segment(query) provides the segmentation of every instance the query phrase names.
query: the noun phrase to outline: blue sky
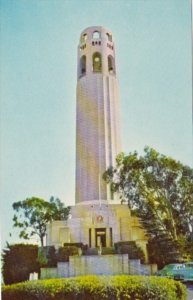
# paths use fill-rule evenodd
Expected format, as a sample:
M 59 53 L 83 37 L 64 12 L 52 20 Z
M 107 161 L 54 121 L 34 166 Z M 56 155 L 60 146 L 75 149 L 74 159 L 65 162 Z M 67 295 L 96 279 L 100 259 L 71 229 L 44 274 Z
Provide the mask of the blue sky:
M 191 56 L 191 0 L 185 0 L 80 0 L 1 0 L 1 139 L 1 207 L 0 211 L 2 244 L 7 240 L 11 242 L 18 241 L 16 233 L 10 238 L 8 233 L 13 232 L 12 225 L 13 210 L 12 203 L 33 196 L 41 197 L 47 200 L 53 195 L 58 197 L 68 205 L 74 205 L 75 175 L 75 133 L 77 48 L 80 32 L 88 26 L 100 25 L 111 29 L 116 43 L 116 56 L 117 72 L 120 85 L 123 151 L 127 153 L 136 150 L 141 153 L 144 147 L 148 145 L 163 153 L 192 166 L 192 123 Z

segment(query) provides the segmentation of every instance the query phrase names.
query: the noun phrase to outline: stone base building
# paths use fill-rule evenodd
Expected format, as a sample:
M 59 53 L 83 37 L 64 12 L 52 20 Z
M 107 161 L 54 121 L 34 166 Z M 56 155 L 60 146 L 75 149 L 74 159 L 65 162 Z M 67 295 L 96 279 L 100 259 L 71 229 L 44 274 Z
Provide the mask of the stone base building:
M 70 217 L 67 221 L 54 221 L 47 226 L 47 245 L 53 245 L 57 248 L 61 246 L 65 243 L 82 243 L 88 245 L 89 248 L 93 248 L 101 246 L 104 247 L 113 247 L 114 243 L 122 241 L 135 241 L 137 245 L 141 247 L 144 252 L 146 260 L 148 260 L 146 247 L 147 241 L 144 231 L 141 227 L 138 218 L 132 216 L 126 204 L 116 204 L 103 201 L 99 205 L 99 201 L 90 201 L 92 202 L 85 201 L 85 203 L 77 204 L 71 208 Z

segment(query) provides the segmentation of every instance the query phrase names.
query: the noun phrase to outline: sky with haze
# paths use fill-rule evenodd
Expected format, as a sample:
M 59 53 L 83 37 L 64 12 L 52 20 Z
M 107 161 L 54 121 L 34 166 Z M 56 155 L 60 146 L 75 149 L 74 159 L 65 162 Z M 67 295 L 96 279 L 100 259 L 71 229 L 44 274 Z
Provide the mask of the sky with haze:
M 112 31 L 116 49 L 116 68 L 120 87 L 123 152 L 128 153 L 136 150 L 141 154 L 146 145 L 155 148 L 158 152 L 172 157 L 192 167 L 192 79 L 191 68 L 192 64 L 191 51 L 191 0 L 42 0 L 0 0 L 1 21 L 1 101 L 0 105 L 1 171 L 1 206 L 0 213 L 2 246 L 6 241 L 19 242 L 18 236 L 12 228 L 12 220 L 13 214 L 12 203 L 30 197 L 35 196 L 48 200 L 52 195 L 58 197 L 68 205 L 73 205 L 75 201 L 75 156 L 77 53 L 77 48 L 81 31 L 87 27 L 97 25 L 106 27 Z M 12 231 L 12 238 L 8 235 Z

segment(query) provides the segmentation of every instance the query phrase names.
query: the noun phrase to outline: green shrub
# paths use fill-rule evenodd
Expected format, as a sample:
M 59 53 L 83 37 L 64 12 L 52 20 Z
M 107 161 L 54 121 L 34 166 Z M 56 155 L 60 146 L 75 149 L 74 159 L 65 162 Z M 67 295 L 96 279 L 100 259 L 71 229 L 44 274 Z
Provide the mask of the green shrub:
M 128 254 L 130 260 L 131 259 L 140 259 L 143 264 L 145 260 L 145 258 L 144 253 L 142 249 L 138 246 L 137 246 L 135 241 L 125 241 L 121 242 L 121 241 L 114 244 L 116 252 L 120 254 Z
M 65 247 L 61 247 L 58 249 L 57 260 L 59 262 L 65 262 L 69 261 L 69 256 L 78 255 L 78 247 L 74 246 L 63 246 Z
M 184 285 L 171 279 L 155 277 L 122 275 L 112 276 L 94 276 L 84 276 L 72 278 L 55 279 L 26 282 L 3 287 L 2 292 L 2 300 L 11 300 L 15 299 L 20 300 L 87 300 L 154 300 L 186 300 L 186 291 Z
M 52 267 L 56 267 L 57 265 L 57 258 L 56 251 L 54 246 L 45 246 L 43 247 L 39 247 L 38 252 L 38 261 L 40 265 L 40 267 L 48 267 L 48 268 Z
M 86 255 L 98 255 L 98 248 L 88 248 L 87 252 L 86 250 Z
M 63 246 L 74 246 L 82 249 L 87 248 L 88 248 L 88 245 L 86 245 L 80 242 L 81 243 L 64 243 Z
M 38 253 L 38 247 L 37 245 L 25 244 L 16 244 L 12 245 L 7 245 L 7 248 L 3 249 L 2 258 L 3 263 L 2 266 L 2 272 L 5 284 L 10 284 L 24 281 L 29 279 L 29 274 L 33 272 L 38 272 L 40 271 L 39 264 L 37 261 Z
M 111 247 L 105 247 L 103 248 L 102 249 L 102 255 L 109 255 L 116 254 L 115 248 Z
M 42 267 L 46 267 L 48 262 L 45 251 L 46 250 L 42 247 L 41 246 L 38 250 L 38 256 L 37 260 L 41 268 Z
M 73 246 L 79 248 L 81 248 L 83 254 L 87 254 L 86 253 L 88 249 L 88 245 L 87 244 L 79 243 L 64 243 L 63 245 L 64 247 L 69 246 Z
M 109 255 L 116 254 L 116 252 L 115 248 L 111 247 L 102 247 L 102 255 Z M 99 248 L 88 248 L 85 254 L 89 256 L 90 255 L 98 255 L 98 252 Z M 83 254 L 84 256 L 84 253 Z

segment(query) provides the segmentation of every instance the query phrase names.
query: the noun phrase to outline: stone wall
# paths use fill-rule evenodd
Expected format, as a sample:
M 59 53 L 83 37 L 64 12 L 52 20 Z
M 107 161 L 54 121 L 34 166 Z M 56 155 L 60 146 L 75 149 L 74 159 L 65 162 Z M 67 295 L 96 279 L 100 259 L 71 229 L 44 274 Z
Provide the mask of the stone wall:
M 156 271 L 157 273 L 157 265 L 155 264 L 141 264 L 139 259 L 133 259 L 128 261 L 128 266 L 129 272 L 127 272 L 131 275 L 151 275 L 155 274 Z
M 69 266 L 70 264 L 70 272 L 71 276 L 75 276 L 91 274 L 101 275 L 104 274 L 104 275 L 111 274 L 128 274 L 128 258 L 127 254 L 125 255 L 99 255 L 85 256 L 77 257 L 79 256 L 74 256 L 70 257 Z
M 73 277 L 83 275 L 92 275 L 90 274 L 99 275 L 111 275 L 120 274 L 143 275 L 150 275 L 154 274 L 157 270 L 157 265 L 142 265 L 139 260 L 128 260 L 128 255 L 126 254 L 121 255 L 117 254 L 115 255 L 103 255 L 81 256 L 72 256 L 69 258 L 69 262 L 60 262 L 57 264 L 57 268 L 41 268 L 41 279 L 50 278 L 54 278 Z

